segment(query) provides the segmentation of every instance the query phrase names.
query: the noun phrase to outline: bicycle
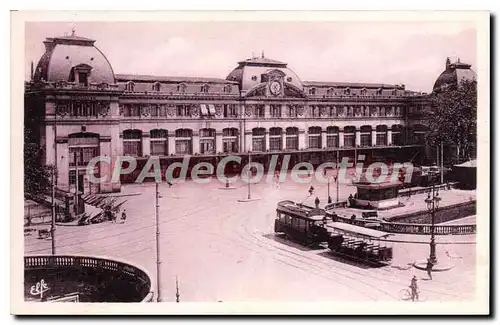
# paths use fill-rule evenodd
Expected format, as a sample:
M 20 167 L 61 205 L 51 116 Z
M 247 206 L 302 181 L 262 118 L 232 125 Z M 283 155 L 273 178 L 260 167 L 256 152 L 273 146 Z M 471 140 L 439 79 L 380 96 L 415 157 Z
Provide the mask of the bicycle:
M 417 295 L 415 300 L 412 300 L 412 292 L 410 286 L 409 288 L 401 289 L 398 294 L 399 300 L 408 301 L 415 301 L 422 302 L 427 300 L 427 296 L 423 293 L 421 291 L 417 291 Z

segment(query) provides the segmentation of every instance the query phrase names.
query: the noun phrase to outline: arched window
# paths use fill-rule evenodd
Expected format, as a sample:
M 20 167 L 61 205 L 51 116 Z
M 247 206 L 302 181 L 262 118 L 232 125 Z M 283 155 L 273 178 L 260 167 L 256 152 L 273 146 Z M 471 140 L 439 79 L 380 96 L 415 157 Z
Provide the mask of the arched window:
M 135 91 L 135 84 L 131 81 L 130 81 L 126 83 L 125 88 L 126 91 L 133 92 Z
M 163 129 L 155 129 L 150 131 L 150 151 L 152 156 L 164 156 L 168 155 L 168 131 Z
M 177 92 L 185 93 L 187 88 L 187 86 L 186 85 L 182 83 L 183 84 L 179 84 L 177 87 Z
M 391 135 L 391 140 L 393 145 L 404 145 L 404 132 L 403 134 L 404 129 L 402 125 L 396 124 L 397 125 L 392 125 L 391 129 L 392 137 Z
M 255 128 L 253 129 L 252 130 L 252 151 L 266 151 L 265 138 L 265 129 L 263 128 Z
M 366 126 L 361 126 L 360 131 L 360 146 L 365 147 L 371 146 L 372 144 L 372 137 L 371 130 L 372 132 L 372 127 L 368 125 L 364 125 Z
M 314 149 L 319 149 L 322 147 L 321 140 L 321 127 L 319 127 L 313 126 L 308 129 L 309 148 Z
M 175 132 L 175 153 L 178 154 L 192 154 L 192 130 L 190 129 L 177 129 Z
M 316 93 L 316 88 L 313 87 L 309 89 L 309 94 L 311 95 L 315 95 Z
M 397 90 L 395 89 L 393 89 L 391 93 L 393 95 L 391 96 L 396 96 L 397 94 Z
M 294 150 L 298 150 L 298 139 L 299 131 L 297 127 L 287 127 L 286 130 L 286 149 Z
M 159 92 L 161 89 L 161 83 L 159 82 L 157 82 L 153 84 L 153 88 L 151 88 L 155 91 Z
M 361 89 L 360 93 L 362 96 L 366 96 L 367 95 L 367 91 L 366 88 L 362 88 L 364 89 Z
M 224 93 L 231 93 L 232 91 L 232 87 L 231 85 L 228 85 L 224 86 L 224 90 L 223 88 Z
M 275 151 L 282 150 L 282 128 L 276 127 L 274 127 L 269 129 L 269 148 L 271 151 Z
M 377 125 L 376 128 L 376 145 L 379 146 L 383 146 L 387 145 L 387 129 L 388 129 L 386 125 Z
M 350 88 L 346 88 L 345 90 L 344 88 L 344 95 L 350 95 L 351 93 L 351 92 Z
M 123 154 L 127 156 L 142 156 L 142 131 L 136 129 L 134 130 L 127 130 L 123 131 Z
M 223 152 L 228 153 L 234 153 L 238 152 L 238 133 L 239 133 L 237 128 L 226 128 L 224 129 L 223 130 Z
M 200 153 L 203 154 L 214 154 L 216 151 L 215 136 L 216 138 L 216 130 L 212 128 L 203 128 L 205 129 L 200 129 L 200 136 L 199 134 L 200 142 Z
M 331 97 L 332 96 L 334 95 L 334 90 L 333 88 L 329 88 L 328 90 L 327 88 L 327 96 Z
M 339 128 L 335 126 L 328 126 L 326 132 L 327 130 L 327 145 L 326 143 L 327 148 L 338 148 L 339 146 Z
M 345 127 L 344 128 L 344 146 L 347 147 L 354 147 L 355 145 L 355 137 L 356 127 L 354 126 L 347 126 Z

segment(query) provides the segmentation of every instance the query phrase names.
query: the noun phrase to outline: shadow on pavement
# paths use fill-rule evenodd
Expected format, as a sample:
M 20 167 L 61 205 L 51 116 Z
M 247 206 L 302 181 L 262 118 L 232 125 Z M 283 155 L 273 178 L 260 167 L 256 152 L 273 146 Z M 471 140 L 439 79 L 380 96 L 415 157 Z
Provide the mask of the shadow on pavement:
M 353 266 L 364 269 L 374 269 L 378 268 L 387 267 L 388 266 L 383 265 L 366 262 L 357 261 L 349 258 L 335 255 L 332 253 L 328 251 L 319 253 L 317 254 L 321 256 L 328 258 L 335 261 Z
M 266 238 L 285 245 L 304 251 L 325 250 L 323 249 L 327 248 L 320 245 L 307 246 L 304 246 L 299 243 L 285 238 L 285 235 L 270 233 L 272 234 L 267 234 L 261 235 Z

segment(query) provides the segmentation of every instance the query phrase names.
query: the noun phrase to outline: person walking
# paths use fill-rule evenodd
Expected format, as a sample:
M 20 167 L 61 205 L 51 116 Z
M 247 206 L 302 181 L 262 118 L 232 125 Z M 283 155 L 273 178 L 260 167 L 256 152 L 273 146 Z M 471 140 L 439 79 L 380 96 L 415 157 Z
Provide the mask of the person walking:
M 412 277 L 410 286 L 411 292 L 411 297 L 412 301 L 415 301 L 416 298 L 417 302 L 419 300 L 418 291 L 417 277 L 415 276 Z
M 125 208 L 122 213 L 122 214 L 121 218 L 123 222 L 125 222 L 127 217 Z
M 428 258 L 426 269 L 428 275 L 430 280 L 432 280 L 432 272 L 433 264 L 431 260 L 429 259 Z

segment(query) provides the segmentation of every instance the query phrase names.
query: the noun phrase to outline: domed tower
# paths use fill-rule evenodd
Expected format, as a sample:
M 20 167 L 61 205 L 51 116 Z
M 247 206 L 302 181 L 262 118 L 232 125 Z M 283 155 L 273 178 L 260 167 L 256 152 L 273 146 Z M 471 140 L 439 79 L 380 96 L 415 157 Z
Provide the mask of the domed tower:
M 263 53 L 261 57 L 255 57 L 242 61 L 238 62 L 238 66 L 227 76 L 226 80 L 238 82 L 242 96 L 248 96 L 257 92 L 270 96 L 283 96 L 288 89 L 296 93 L 302 93 L 303 89 L 302 82 L 295 72 L 287 67 L 287 63 L 266 58 Z
M 119 144 L 119 126 L 116 122 L 120 115 L 118 102 L 121 92 L 118 87 L 112 67 L 105 55 L 94 44 L 94 40 L 77 36 L 74 32 L 70 36 L 52 37 L 45 39 L 45 52 L 40 59 L 35 70 L 32 74 L 32 80 L 25 85 L 25 126 L 32 131 L 32 142 L 38 142 L 43 153 L 42 164 L 55 165 L 58 171 L 55 184 L 60 188 L 74 193 L 76 188 L 83 193 L 99 191 L 103 192 L 118 191 L 120 184 L 106 183 L 102 177 L 100 183 L 92 182 L 84 168 L 96 156 L 105 156 L 113 161 L 120 151 Z M 104 176 L 110 174 L 109 164 L 102 163 L 96 170 L 96 175 Z
M 95 40 L 77 36 L 73 34 L 70 36 L 48 38 L 44 41 L 45 47 L 45 52 L 41 58 L 36 68 L 33 78 L 35 82 L 45 81 L 46 82 L 61 82 L 61 81 L 74 83 L 84 87 L 93 84 L 115 84 L 115 78 L 113 70 L 109 62 L 103 53 L 98 48 L 94 46 Z
M 476 80 L 477 75 L 471 68 L 470 64 L 460 62 L 459 58 L 455 63 L 451 63 L 449 56 L 446 60 L 445 69 L 440 75 L 437 79 L 434 85 L 433 90 L 435 92 L 440 91 L 449 87 L 456 87 L 464 80 Z

